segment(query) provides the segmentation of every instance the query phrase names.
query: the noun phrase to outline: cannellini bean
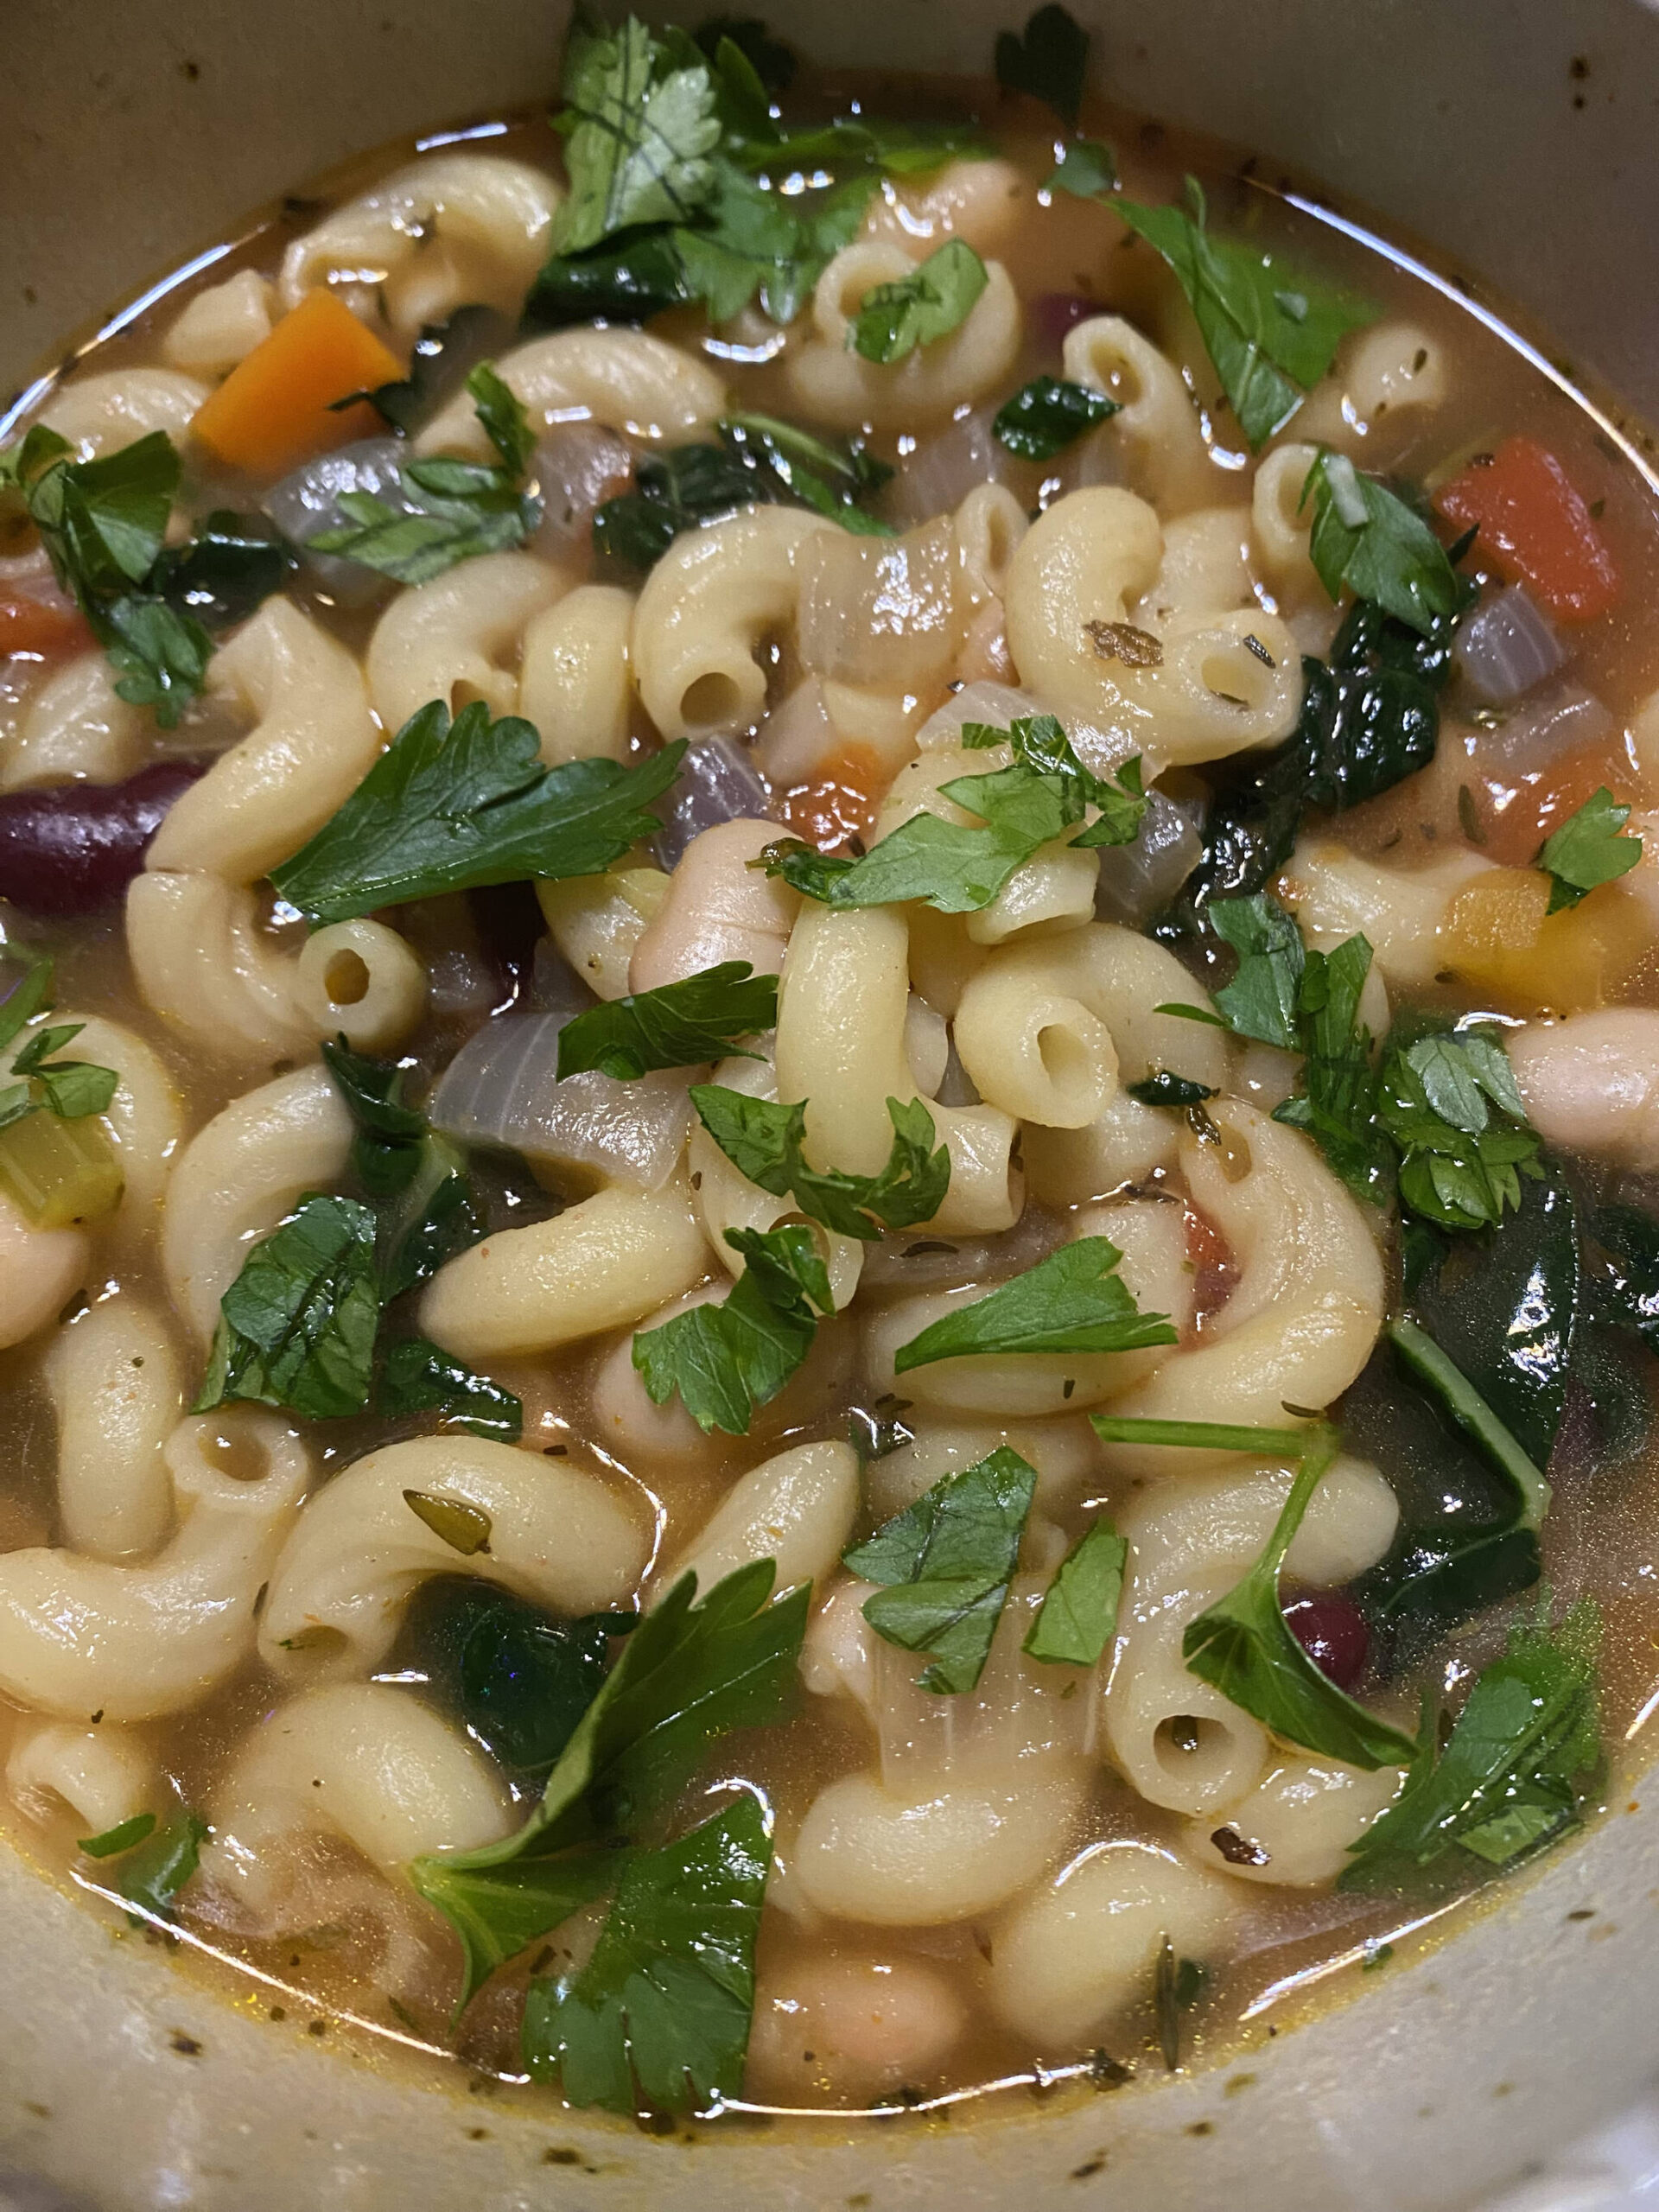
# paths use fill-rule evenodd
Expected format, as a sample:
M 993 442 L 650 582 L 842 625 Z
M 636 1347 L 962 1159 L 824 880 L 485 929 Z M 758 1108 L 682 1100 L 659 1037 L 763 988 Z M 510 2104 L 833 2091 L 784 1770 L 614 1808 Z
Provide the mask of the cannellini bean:
M 758 1993 L 745 2080 L 750 2092 L 781 2102 L 804 2103 L 822 2097 L 866 2098 L 935 2074 L 962 2036 L 967 2022 L 967 2006 L 944 1972 L 921 1961 L 901 1957 L 890 1961 L 861 1957 L 804 1960 L 777 1973 Z
M 1534 1025 L 1506 1039 L 1509 1054 L 1530 1120 L 1547 1142 L 1581 1150 L 1638 1167 L 1659 1167 L 1659 1012 L 1637 1008 L 1612 1008 L 1573 1015 L 1553 1025 Z
M 1278 1761 L 1248 1795 L 1226 1810 L 1224 1824 L 1218 1827 L 1213 1816 L 1189 1821 L 1183 1844 L 1197 1864 L 1259 1884 L 1298 1887 L 1322 1886 L 1334 1880 L 1348 1860 L 1349 1849 L 1391 1803 L 1403 1784 L 1404 1770 L 1390 1767 L 1368 1772 L 1331 1760 L 1288 1756 Z

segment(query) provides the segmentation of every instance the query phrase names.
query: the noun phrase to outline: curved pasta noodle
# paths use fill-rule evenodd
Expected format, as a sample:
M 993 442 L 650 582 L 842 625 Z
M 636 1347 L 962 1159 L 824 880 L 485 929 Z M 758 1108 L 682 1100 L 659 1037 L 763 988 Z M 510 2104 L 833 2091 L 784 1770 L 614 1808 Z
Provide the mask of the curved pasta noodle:
M 214 1836 L 200 1861 L 203 1876 L 266 1923 L 280 1913 L 304 1841 L 320 1834 L 340 1837 L 390 1878 L 423 1853 L 473 1849 L 500 1839 L 512 1825 L 512 1808 L 489 1765 L 461 1733 L 404 1689 L 378 1684 L 323 1686 L 302 1691 L 263 1718 L 242 1740 L 212 1802 Z
M 1294 420 L 1299 439 L 1330 444 L 1358 454 L 1397 416 L 1440 406 L 1446 397 L 1450 367 L 1443 345 L 1421 325 L 1389 319 L 1356 334 L 1344 343 L 1338 366 L 1315 388 Z
M 613 586 L 582 583 L 533 616 L 524 633 L 518 709 L 541 734 L 541 757 L 550 766 L 582 758 L 627 759 L 632 685 L 630 646 L 634 604 L 632 594 Z
M 1288 1756 L 1281 1758 L 1247 1796 L 1229 1808 L 1225 1827 L 1234 1840 L 1224 1853 L 1209 1818 L 1192 1824 L 1183 1845 L 1194 1861 L 1242 1879 L 1276 1886 L 1322 1887 L 1332 1883 L 1349 1862 L 1350 1850 L 1399 1794 L 1404 1777 L 1402 1769 L 1385 1767 L 1369 1772 L 1331 1760 Z
M 1196 1205 L 1216 1224 L 1241 1268 L 1240 1281 L 1227 1305 L 1210 1319 L 1200 1344 L 1175 1352 L 1114 1409 L 1124 1416 L 1282 1425 L 1284 1406 L 1321 1407 L 1333 1402 L 1364 1366 L 1382 1324 L 1384 1284 L 1376 1246 L 1362 1213 L 1306 1139 L 1235 1100 L 1217 1100 L 1210 1111 L 1234 1149 L 1232 1155 L 1189 1133 L 1180 1142 L 1180 1160 Z M 1205 1464 L 1170 1450 L 1109 1446 L 1114 1461 L 1142 1472 L 1167 1474 L 1181 1464 Z M 1229 1181 L 1241 1146 L 1251 1163 L 1237 1181 Z
M 48 674 L 26 702 L 16 733 L 0 763 L 0 791 L 81 780 L 114 784 L 137 771 L 144 759 L 145 718 L 142 710 L 117 695 L 115 672 L 101 651 L 81 654 Z
M 482 302 L 516 315 L 545 254 L 551 221 L 563 194 L 543 172 L 527 164 L 491 155 L 449 152 L 416 161 L 337 209 L 287 249 L 278 282 L 282 304 L 291 310 L 315 286 L 343 287 L 353 305 L 383 296 L 393 327 L 413 334 L 423 323 L 441 321 L 461 305 Z
M 220 284 L 207 288 L 192 297 L 169 327 L 162 340 L 162 351 L 173 368 L 211 378 L 224 375 L 270 334 L 274 286 L 257 270 L 245 268 Z
M 47 1548 L 28 1548 L 0 1556 L 0 1689 L 29 1707 L 71 1719 L 98 1712 L 116 1723 L 149 1719 L 192 1706 L 231 1675 L 255 1649 L 255 1605 L 310 1478 L 309 1456 L 297 1437 L 269 1414 L 194 1417 L 180 1424 L 165 1448 L 178 1527 L 165 1548 L 147 1565 L 124 1566 Z M 230 1435 L 250 1473 L 242 1478 L 225 1464 L 220 1436 Z
M 1157 575 L 1132 614 L 1138 626 L 1166 626 L 1177 614 L 1211 614 L 1257 607 L 1249 568 L 1251 515 L 1248 509 L 1233 505 L 1198 509 L 1164 521 L 1164 549 Z
M 160 1255 L 162 1274 L 175 1309 L 204 1345 L 217 1325 L 220 1298 L 238 1273 L 250 1245 L 271 1230 L 303 1192 L 331 1187 L 343 1175 L 354 1130 L 350 1114 L 325 1070 L 314 1065 L 276 1078 L 232 1103 L 208 1122 L 187 1146 L 174 1172 L 163 1208 Z
M 940 243 L 948 237 L 961 237 L 984 258 L 1001 252 L 1011 242 L 1033 200 L 1030 183 L 1012 163 L 997 158 L 958 158 L 912 185 L 886 176 L 866 209 L 863 236 L 899 245 Z
M 472 1574 L 490 1580 L 568 1617 L 603 1611 L 635 1586 L 647 1554 L 645 1533 L 596 1477 L 524 1450 L 462 1435 L 420 1439 L 373 1451 L 334 1478 L 307 1505 L 274 1565 L 259 1629 L 260 1655 L 277 1674 L 312 1677 L 365 1674 L 391 1648 L 406 1601 L 422 1581 L 435 1574 Z M 411 1491 L 423 1498 L 465 1504 L 488 1517 L 487 1548 L 464 1554 L 446 1541 L 406 1501 Z
M 1315 445 L 1294 442 L 1276 447 L 1258 464 L 1252 486 L 1251 528 L 1259 559 L 1274 589 L 1294 605 L 1313 600 L 1323 589 L 1310 556 L 1309 541 L 1314 510 L 1313 500 L 1303 501 L 1307 479 L 1319 451 Z
M 167 872 L 140 874 L 129 887 L 126 911 L 128 952 L 137 988 L 148 1006 L 210 1061 L 252 1069 L 287 1058 L 304 1058 L 315 1049 L 317 1031 L 300 1015 L 294 999 L 295 956 L 282 951 L 260 928 L 256 893 L 209 872 Z
M 677 1179 L 658 1191 L 607 1188 L 543 1224 L 495 1234 L 445 1264 L 428 1287 L 421 1304 L 423 1332 L 456 1357 L 471 1361 L 547 1351 L 639 1319 L 699 1281 L 709 1270 L 710 1256 L 683 1183 Z
M 687 1570 L 696 1572 L 699 1591 L 707 1592 L 725 1576 L 753 1560 L 770 1557 L 777 1562 L 776 1593 L 805 1582 L 816 1585 L 834 1570 L 850 1536 L 859 1505 L 858 1455 L 845 1443 L 828 1441 L 798 1446 L 762 1463 L 738 1481 L 700 1532 L 690 1550 L 664 1573 L 664 1588 L 671 1587 Z
M 726 387 L 712 369 L 677 346 L 645 331 L 613 327 L 568 329 L 531 342 L 503 355 L 494 366 L 525 409 L 532 428 L 538 433 L 564 423 L 588 421 L 608 429 L 641 438 L 682 442 L 709 433 L 726 410 Z M 454 453 L 486 461 L 495 457 L 468 395 L 462 394 L 442 409 L 416 441 L 418 453 Z
M 183 438 L 194 416 L 209 395 L 207 385 L 175 370 L 153 367 L 130 367 L 81 377 L 60 388 L 40 413 L 39 421 L 68 441 L 81 461 L 116 450 L 158 430 L 177 442 Z
M 1120 410 L 1094 435 L 1126 452 L 1137 488 L 1166 512 L 1180 512 L 1214 499 L 1217 479 L 1202 435 L 1196 406 L 1179 369 L 1161 351 L 1122 317 L 1107 315 L 1086 319 L 1067 333 L 1061 349 L 1064 378 L 1113 398 Z
M 208 683 L 214 695 L 232 696 L 257 717 L 255 727 L 173 804 L 147 850 L 146 868 L 154 871 L 209 871 L 238 884 L 251 883 L 298 849 L 337 810 L 372 765 L 381 746 L 353 656 L 283 597 L 271 598 L 213 658 Z
M 838 527 L 828 519 L 788 508 L 762 505 L 679 537 L 654 566 L 635 607 L 630 650 L 644 708 L 664 739 L 741 731 L 758 722 L 766 704 L 766 676 L 755 656 L 766 638 L 794 626 L 800 598 L 802 555 L 811 540 Z
M 815 289 L 811 312 L 812 336 L 786 356 L 785 368 L 794 395 L 809 416 L 847 430 L 866 425 L 907 429 L 948 416 L 955 409 L 986 397 L 1007 379 L 1016 362 L 1022 334 L 1020 304 L 1007 268 L 994 258 L 986 264 L 987 284 L 958 327 L 891 365 L 874 364 L 850 349 L 851 327 L 869 291 L 908 278 L 922 257 L 890 240 L 865 238 L 841 249 L 824 269 Z
M 60 1331 L 43 1361 L 42 1374 L 58 1422 L 57 1499 L 62 1539 L 69 1550 L 94 1559 L 114 1560 L 153 1551 L 167 1535 L 172 1511 L 172 1484 L 164 1451 L 183 1410 L 183 1391 L 173 1338 L 158 1314 L 141 1300 L 124 1293 L 92 1305 Z
M 74 1228 L 48 1230 L 34 1227 L 6 1192 L 0 1192 L 0 1350 L 21 1344 L 57 1315 L 86 1278 L 92 1257 L 92 1241 L 86 1231 Z
M 756 975 L 778 975 L 782 969 L 791 929 L 800 904 L 799 895 L 753 864 L 779 834 L 775 822 L 738 817 L 703 831 L 691 840 L 667 882 L 664 899 L 634 945 L 629 969 L 629 988 L 636 993 L 682 980 L 723 962 L 747 962 Z
M 704 1465 L 723 1451 L 725 1440 L 717 1433 L 704 1433 L 676 1393 L 660 1406 L 652 1401 L 632 1355 L 636 1334 L 656 1328 L 694 1307 L 720 1300 L 724 1285 L 710 1282 L 675 1300 L 642 1320 L 639 1329 L 622 1334 L 595 1366 L 590 1385 L 589 1408 L 595 1443 L 611 1459 L 633 1471 L 643 1465 L 671 1466 L 677 1471 Z
M 536 893 L 553 941 L 570 967 L 601 1000 L 613 1001 L 626 995 L 631 988 L 630 972 L 632 954 L 668 896 L 671 877 L 655 867 L 622 867 L 598 876 L 536 882 Z
M 395 597 L 373 631 L 365 664 L 370 696 L 385 729 L 396 732 L 422 707 L 436 699 L 455 712 L 473 699 L 483 699 L 493 716 L 514 714 L 518 706 L 518 678 L 503 662 L 514 654 L 531 620 L 569 590 L 569 578 L 527 553 L 505 552 L 474 559 Z
M 886 1100 L 910 1101 L 918 1094 L 904 1046 L 909 993 L 906 924 L 902 911 L 890 906 L 839 911 L 806 901 L 791 932 L 780 992 L 775 1065 L 779 1097 L 806 1102 L 806 1152 L 815 1165 L 874 1175 L 887 1163 L 893 1137 Z M 956 1108 L 929 1103 L 938 1136 L 950 1152 L 951 1182 L 935 1223 L 944 1232 L 980 1233 L 1009 1226 L 1020 1212 L 1022 1194 L 1011 1157 L 1015 1125 L 1009 1116 L 988 1107 Z
M 426 969 L 404 940 L 384 924 L 360 918 L 318 930 L 309 938 L 296 961 L 292 988 L 295 1010 L 319 1038 L 342 1034 L 355 1049 L 374 1051 L 397 1042 L 417 1025 L 426 1007 L 428 988 Z
M 1529 1025 L 1505 1040 L 1530 1121 L 1546 1141 L 1644 1168 L 1659 1164 L 1659 1013 L 1637 1007 L 1616 1007 L 1572 1015 L 1556 1023 Z
M 126 1730 L 106 1723 L 92 1727 L 52 1721 L 19 1731 L 4 1768 L 7 1796 L 30 1818 L 44 1822 L 60 1802 L 70 1809 L 86 1834 L 98 1835 L 152 1808 L 156 1777 L 155 1758 L 143 1741 Z

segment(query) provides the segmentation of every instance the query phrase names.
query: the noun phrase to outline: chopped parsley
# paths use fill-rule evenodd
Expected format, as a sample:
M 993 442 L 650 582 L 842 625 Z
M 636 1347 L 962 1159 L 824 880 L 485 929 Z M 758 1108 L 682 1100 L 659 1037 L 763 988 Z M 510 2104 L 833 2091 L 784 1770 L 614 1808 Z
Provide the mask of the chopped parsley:
M 894 1365 L 899 1375 L 946 1358 L 1069 1353 L 1100 1355 L 1176 1343 L 1179 1336 L 1165 1313 L 1142 1313 L 1116 1271 L 1122 1255 L 1104 1236 L 1090 1236 L 1063 1246 L 1026 1272 L 984 1295 L 944 1315 L 896 1351 Z
M 1553 913 L 1576 905 L 1592 890 L 1627 873 L 1641 861 L 1643 848 L 1641 836 L 1624 831 L 1632 808 L 1615 801 L 1610 790 L 1601 786 L 1541 845 L 1535 865 L 1549 876 L 1552 887 L 1547 912 Z
M 804 1363 L 816 1337 L 816 1314 L 829 1317 L 835 1310 L 826 1269 L 812 1230 L 797 1224 L 763 1232 L 750 1229 L 726 1230 L 727 1243 L 746 1258 L 744 1270 L 723 1301 L 699 1305 L 633 1338 L 632 1361 L 653 1403 L 664 1404 L 676 1393 L 705 1433 L 716 1427 L 729 1434 L 747 1434 L 756 1408 L 774 1398 Z
M 84 1023 L 44 1026 L 35 1030 L 12 1058 L 10 1082 L 0 1082 L 0 1129 L 6 1128 L 42 1110 L 67 1122 L 105 1113 L 120 1083 L 118 1072 L 94 1064 L 54 1058 L 83 1031 Z M 0 1006 L 0 1052 L 14 1044 L 28 1023 L 52 1009 L 54 966 L 48 956 L 35 960 Z
M 621 1080 L 635 1079 L 654 1070 L 703 1065 L 742 1050 L 738 1040 L 774 1027 L 777 1014 L 777 976 L 755 976 L 747 962 L 726 962 L 673 983 L 595 1006 L 567 1022 L 559 1033 L 558 1080 L 594 1069 Z
M 229 1401 L 247 1401 L 289 1409 L 310 1419 L 329 1419 L 362 1411 L 369 1403 L 381 1303 L 375 1263 L 376 1217 L 370 1208 L 348 1199 L 313 1194 L 303 1198 L 290 1219 L 253 1248 L 223 1299 L 206 1375 L 191 1411 L 201 1414 Z
M 1426 636 L 1432 635 L 1437 624 L 1461 612 L 1469 594 L 1440 542 L 1421 514 L 1380 480 L 1357 471 L 1349 458 L 1322 447 L 1306 479 L 1300 504 L 1313 503 L 1308 553 L 1333 603 L 1346 588 Z
M 950 1168 L 947 1147 L 934 1147 L 935 1125 L 922 1100 L 886 1102 L 895 1135 L 887 1162 L 877 1175 L 867 1176 L 813 1166 L 804 1157 L 805 1103 L 781 1104 L 715 1085 L 697 1085 L 690 1091 L 692 1103 L 709 1134 L 740 1173 L 774 1197 L 791 1197 L 802 1211 L 835 1232 L 867 1242 L 878 1241 L 883 1230 L 912 1226 L 936 1216 L 949 1188 Z
M 916 348 L 932 343 L 961 327 L 989 281 L 984 262 L 964 239 L 953 238 L 945 241 L 902 278 L 874 286 L 866 294 L 849 330 L 849 347 L 876 365 L 890 365 L 906 359 Z
M 1119 410 L 1119 403 L 1090 387 L 1045 375 L 1033 378 L 1001 408 L 992 423 L 994 434 L 1007 448 L 1022 458 L 1041 461 L 1051 458 Z
M 1097 1664 L 1115 1631 L 1127 1561 L 1128 1544 L 1107 1520 L 1098 1516 L 1059 1565 L 1021 1649 L 1039 1662 L 1090 1666 Z

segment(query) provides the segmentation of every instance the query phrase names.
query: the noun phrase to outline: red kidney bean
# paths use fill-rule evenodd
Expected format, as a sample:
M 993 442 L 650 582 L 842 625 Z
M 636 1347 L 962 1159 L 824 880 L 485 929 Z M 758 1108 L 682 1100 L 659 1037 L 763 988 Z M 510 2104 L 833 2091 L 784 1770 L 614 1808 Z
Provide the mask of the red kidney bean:
M 1077 295 L 1056 292 L 1039 296 L 1027 310 L 1031 326 L 1048 346 L 1058 352 L 1069 332 L 1084 320 L 1108 311 L 1097 302 Z
M 130 880 L 141 872 L 146 847 L 173 804 L 204 771 L 205 764 L 180 761 L 154 763 L 118 785 L 84 782 L 0 794 L 0 897 L 36 918 L 62 918 L 85 915 L 118 902 Z
M 1369 1631 L 1363 1616 L 1352 1600 L 1339 1592 L 1293 1599 L 1282 1607 L 1287 1624 L 1315 1665 L 1339 1688 L 1351 1691 L 1363 1673 L 1369 1649 Z

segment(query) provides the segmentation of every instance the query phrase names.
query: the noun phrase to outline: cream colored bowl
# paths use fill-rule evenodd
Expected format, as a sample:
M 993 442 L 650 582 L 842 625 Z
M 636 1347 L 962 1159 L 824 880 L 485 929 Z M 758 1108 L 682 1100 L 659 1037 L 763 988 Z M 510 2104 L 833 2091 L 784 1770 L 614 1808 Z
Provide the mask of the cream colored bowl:
M 59 2185 L 67 2205 L 124 2212 L 790 2212 L 868 2204 L 874 2212 L 1039 2212 L 1108 2204 L 1116 2212 L 1421 2212 L 1460 2205 L 1619 2107 L 1659 2066 L 1659 1791 L 1634 1788 L 1586 1843 L 1561 1853 L 1419 1966 L 1338 1978 L 1345 2001 L 1300 2028 L 1268 2012 L 1250 2054 L 1221 2070 L 1043 2107 L 1020 2094 L 980 2119 L 866 2125 L 810 2139 L 696 2126 L 665 2140 L 350 2054 L 268 1991 L 232 2008 L 0 1851 L 0 2173 Z M 1126 102 L 1261 148 L 1451 253 L 1547 327 L 1580 366 L 1659 416 L 1659 289 L 1651 280 L 1659 205 L 1659 18 L 1628 0 L 1071 0 L 1096 31 L 1105 79 Z M 0 392 L 19 389 L 62 335 L 232 228 L 246 209 L 349 153 L 402 132 L 520 103 L 550 88 L 563 9 L 535 0 L 7 0 L 0 14 Z M 978 69 L 1014 0 L 840 0 L 834 9 L 777 3 L 769 12 L 804 48 L 830 61 Z

